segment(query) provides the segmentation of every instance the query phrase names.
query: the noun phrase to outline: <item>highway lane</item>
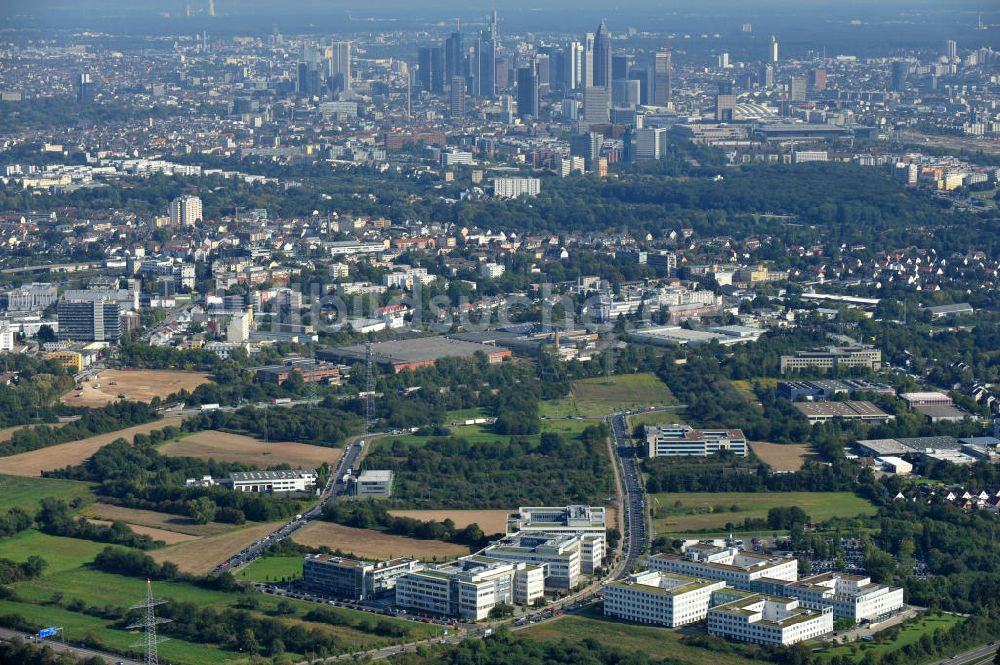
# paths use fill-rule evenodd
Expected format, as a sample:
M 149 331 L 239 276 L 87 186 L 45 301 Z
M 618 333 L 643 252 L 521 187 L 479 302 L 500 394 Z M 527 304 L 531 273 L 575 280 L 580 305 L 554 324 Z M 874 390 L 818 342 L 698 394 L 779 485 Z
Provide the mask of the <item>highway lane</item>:
M 996 653 L 999 648 L 995 645 L 988 645 L 962 653 L 950 658 L 939 661 L 934 665 L 968 665 L 984 661 L 989 662 L 988 658 Z
M 107 663 L 112 664 L 121 663 L 125 665 L 141 665 L 139 662 L 109 653 L 56 641 L 50 639 L 40 640 L 36 639 L 31 641 L 36 644 L 43 644 L 58 652 L 71 654 L 80 659 L 96 657 L 103 659 Z M 18 639 L 24 639 L 25 631 L 16 631 L 0 627 L 0 639 L 7 641 Z
M 611 416 L 610 420 L 613 443 L 621 472 L 624 493 L 625 517 L 624 551 L 625 558 L 615 578 L 620 579 L 630 574 L 646 550 L 651 538 L 646 520 L 647 504 L 637 458 L 628 433 L 624 414 L 620 413 Z

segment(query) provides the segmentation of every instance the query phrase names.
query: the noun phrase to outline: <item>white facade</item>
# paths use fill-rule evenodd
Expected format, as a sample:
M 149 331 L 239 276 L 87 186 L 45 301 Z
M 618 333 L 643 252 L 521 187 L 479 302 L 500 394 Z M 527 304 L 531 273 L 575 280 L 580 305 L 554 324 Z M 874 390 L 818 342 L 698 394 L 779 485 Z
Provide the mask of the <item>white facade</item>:
M 747 455 L 747 441 L 741 429 L 697 430 L 684 425 L 646 426 L 645 431 L 648 457 L 701 456 L 713 455 L 725 450 L 744 457 Z
M 508 536 L 483 550 L 482 555 L 504 561 L 523 562 L 544 566 L 546 569 L 545 586 L 561 589 L 572 589 L 580 582 L 583 541 L 582 536 L 571 534 L 555 534 L 530 533 Z
M 798 579 L 798 560 L 793 557 L 773 557 L 742 551 L 735 548 L 725 548 L 706 545 L 696 545 L 688 548 L 683 556 L 660 554 L 649 557 L 647 564 L 651 570 L 689 575 L 696 577 L 720 580 L 735 588 L 749 590 L 753 581 L 763 578 L 793 582 Z
M 708 580 L 675 574 L 667 574 L 656 571 L 647 571 L 631 575 L 625 580 L 604 585 L 604 615 L 632 622 L 676 627 L 706 619 L 712 593 L 725 587 L 725 582 L 718 580 Z
M 496 198 L 516 198 L 521 195 L 536 196 L 540 193 L 540 179 L 534 178 L 505 177 L 493 179 L 493 193 Z
M 563 533 L 578 533 L 606 537 L 605 511 L 603 507 L 580 505 L 550 507 L 546 506 L 522 507 L 508 520 L 507 533 L 512 534 L 519 531 L 530 532 Z
M 227 326 L 227 342 L 233 344 L 241 344 L 249 340 L 250 332 L 250 315 L 246 313 L 242 313 L 232 316 Z
M 310 491 L 316 486 L 317 476 L 314 470 L 301 470 L 235 472 L 230 474 L 230 482 L 234 491 L 267 493 L 280 492 L 301 492 Z
M 733 640 L 759 644 L 790 645 L 832 633 L 834 617 L 832 607 L 817 611 L 801 608 L 797 599 L 772 597 L 755 594 L 738 594 L 726 591 L 722 594 L 742 596 L 708 610 L 708 634 L 722 636 Z
M 2 322 L 0 325 L 0 352 L 9 352 L 14 350 L 15 344 L 14 331 L 8 322 Z
M 835 619 L 850 619 L 857 623 L 864 620 L 869 620 L 899 611 L 904 605 L 903 589 L 875 583 L 868 576 L 842 574 L 837 572 L 832 572 L 803 579 L 785 586 L 785 595 L 796 598 L 806 607 L 816 609 L 826 607 L 832 607 Z
M 355 487 L 355 492 L 357 496 L 364 497 L 390 497 L 394 475 L 391 470 L 366 470 L 361 473 L 356 482 Z
M 655 160 L 661 159 L 665 156 L 667 145 L 667 128 L 641 128 L 636 131 L 636 159 Z
M 193 225 L 198 221 L 202 220 L 202 202 L 200 198 L 195 196 L 181 196 L 172 200 L 169 206 L 169 213 L 171 225 L 189 226 Z
M 488 263 L 484 263 L 481 267 L 481 273 L 484 278 L 491 279 L 495 279 L 503 275 L 505 271 L 505 265 L 496 263 L 490 262 Z

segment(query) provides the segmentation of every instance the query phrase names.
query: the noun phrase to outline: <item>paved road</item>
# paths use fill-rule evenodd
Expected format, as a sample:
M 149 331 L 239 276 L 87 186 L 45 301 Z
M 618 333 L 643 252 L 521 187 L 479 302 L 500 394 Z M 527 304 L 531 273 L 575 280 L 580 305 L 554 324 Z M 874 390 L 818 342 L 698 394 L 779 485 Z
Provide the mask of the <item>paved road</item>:
M 56 651 L 62 653 L 68 653 L 73 655 L 80 659 L 98 657 L 111 664 L 122 662 L 126 665 L 141 665 L 138 661 L 131 660 L 116 655 L 87 648 L 75 646 L 50 639 L 42 641 L 35 640 L 35 644 L 44 644 Z M 16 631 L 4 628 L 0 628 L 0 640 L 10 641 L 20 637 L 22 640 L 25 634 L 23 631 Z
M 959 654 L 952 658 L 939 661 L 934 665 L 963 665 L 977 663 L 986 660 L 991 656 L 997 652 L 998 648 L 996 645 L 989 645 Z
M 624 492 L 625 518 L 624 550 L 625 558 L 616 578 L 620 579 L 630 574 L 640 558 L 646 550 L 651 538 L 646 520 L 647 504 L 635 451 L 628 433 L 624 414 L 615 414 L 610 419 L 613 442 L 621 471 Z
M 380 434 L 372 434 L 356 437 L 346 446 L 337 466 L 333 469 L 326 485 L 319 499 L 311 508 L 287 522 L 278 529 L 231 556 L 213 569 L 212 574 L 216 575 L 226 572 L 233 572 L 255 560 L 273 544 L 289 537 L 308 523 L 321 517 L 323 505 L 327 500 L 347 493 L 349 487 L 343 481 L 343 475 L 356 468 L 364 449 L 365 442 Z

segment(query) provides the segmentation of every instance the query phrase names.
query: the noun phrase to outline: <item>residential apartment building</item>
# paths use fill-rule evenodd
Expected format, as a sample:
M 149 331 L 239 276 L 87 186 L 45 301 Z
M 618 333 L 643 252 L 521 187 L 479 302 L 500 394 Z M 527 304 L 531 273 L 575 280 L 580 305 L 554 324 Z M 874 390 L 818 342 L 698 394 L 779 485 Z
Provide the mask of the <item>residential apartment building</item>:
M 861 575 L 853 575 L 837 572 L 829 572 L 786 584 L 780 595 L 798 599 L 803 607 L 814 609 L 832 607 L 835 620 L 849 619 L 855 622 L 870 620 L 899 611 L 903 607 L 904 599 L 903 589 L 873 582 L 869 576 Z
M 537 196 L 540 192 L 540 179 L 534 178 L 503 177 L 493 179 L 493 195 L 497 198 L 516 198 L 522 195 L 533 196 Z
M 604 584 L 604 612 L 606 616 L 639 623 L 676 627 L 706 619 L 713 592 L 726 588 L 725 582 L 656 571 L 646 571 L 630 575 L 625 580 Z
M 798 560 L 793 557 L 775 557 L 740 550 L 734 547 L 720 547 L 705 542 L 687 547 L 683 555 L 663 554 L 654 555 L 648 558 L 647 565 L 652 570 L 670 573 L 677 573 L 697 577 L 724 581 L 730 586 L 739 589 L 750 590 L 753 581 L 763 578 L 793 582 L 798 580 Z
M 177 226 L 192 226 L 197 222 L 202 220 L 202 202 L 200 198 L 195 196 L 181 196 L 172 200 L 169 206 L 169 215 L 171 224 Z
M 674 424 L 661 426 L 645 426 L 645 438 L 648 457 L 705 456 L 716 454 L 722 451 L 729 451 L 741 457 L 747 456 L 747 442 L 742 430 L 736 429 L 694 429 L 686 425 Z
M 793 355 L 781 355 L 780 360 L 780 372 L 799 371 L 809 368 L 830 369 L 842 367 L 861 367 L 875 371 L 881 367 L 881 350 L 866 346 L 856 346 L 838 347 L 833 346 L 824 348 L 797 352 Z
M 379 562 L 368 562 L 322 554 L 313 554 L 305 557 L 303 564 L 303 577 L 305 585 L 318 592 L 335 596 L 357 600 L 367 600 L 381 596 L 394 590 L 398 578 L 405 574 L 420 570 L 423 566 L 418 560 L 409 558 L 400 558 Z
M 478 621 L 488 618 L 491 610 L 499 604 L 529 604 L 542 597 L 544 592 L 544 567 L 526 563 L 504 561 L 482 556 L 470 556 L 445 564 L 428 567 L 422 570 L 409 572 L 397 578 L 395 588 L 395 604 L 402 607 Z
M 713 605 L 718 600 L 725 601 L 709 609 L 707 614 L 709 634 L 725 637 L 732 640 L 759 644 L 787 646 L 826 635 L 833 631 L 833 609 L 829 607 L 819 610 L 802 609 L 796 599 L 740 592 L 735 590 L 716 591 Z

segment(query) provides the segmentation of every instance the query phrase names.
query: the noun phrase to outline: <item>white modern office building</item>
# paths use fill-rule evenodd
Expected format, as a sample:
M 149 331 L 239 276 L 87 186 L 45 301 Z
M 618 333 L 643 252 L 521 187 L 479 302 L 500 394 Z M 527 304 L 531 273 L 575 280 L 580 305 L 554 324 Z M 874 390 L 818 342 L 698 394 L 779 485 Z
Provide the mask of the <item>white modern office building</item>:
M 580 582 L 583 536 L 571 534 L 521 533 L 507 536 L 484 549 L 482 555 L 504 561 L 531 563 L 545 568 L 545 586 L 558 589 L 572 589 Z
M 829 607 L 833 608 L 834 620 L 849 619 L 855 622 L 874 619 L 897 612 L 902 609 L 904 602 L 904 589 L 872 582 L 869 576 L 848 574 L 837 572 L 829 572 L 786 584 L 782 595 L 798 599 L 803 607 L 815 609 Z
M 229 481 L 234 491 L 267 493 L 284 492 L 306 492 L 311 491 L 315 488 L 317 481 L 317 475 L 315 470 L 298 469 L 298 470 L 231 472 Z
M 686 425 L 674 424 L 659 426 L 645 425 L 645 437 L 648 457 L 706 456 L 716 454 L 722 451 L 728 451 L 738 456 L 745 457 L 748 449 L 746 437 L 741 429 L 694 429 Z
M 401 607 L 478 621 L 487 618 L 494 607 L 501 604 L 530 604 L 544 596 L 544 567 L 522 562 L 502 561 L 489 557 L 477 555 L 461 558 L 451 563 L 428 567 L 420 571 L 408 572 L 395 580 L 395 603 Z
M 683 555 L 661 554 L 654 555 L 648 558 L 647 565 L 651 570 L 725 581 L 729 586 L 746 590 L 752 589 L 751 583 L 762 578 L 792 582 L 798 580 L 798 560 L 793 557 L 774 557 L 740 550 L 734 547 L 721 547 L 705 543 L 688 546 Z
M 321 593 L 357 600 L 367 600 L 378 597 L 394 590 L 396 580 L 404 574 L 422 569 L 423 564 L 415 559 L 409 558 L 399 558 L 387 561 L 369 562 L 323 554 L 312 554 L 305 557 L 303 567 L 303 582 L 310 588 Z
M 714 593 L 713 604 L 707 614 L 709 634 L 725 637 L 729 639 L 757 644 L 788 646 L 802 641 L 821 637 L 832 632 L 834 619 L 833 609 L 829 607 L 819 610 L 812 610 L 801 607 L 797 599 L 740 592 L 735 590 L 725 590 Z
M 355 495 L 361 497 L 391 497 L 394 474 L 391 470 L 366 470 L 361 472 L 355 483 Z
M 647 571 L 630 575 L 625 580 L 604 584 L 604 615 L 627 621 L 671 627 L 676 627 L 706 619 L 713 592 L 725 588 L 725 582 L 656 571 Z
M 562 506 L 520 507 L 518 512 L 511 515 L 508 520 L 507 534 L 519 532 L 574 533 L 606 536 L 605 508 L 596 506 L 570 505 Z

